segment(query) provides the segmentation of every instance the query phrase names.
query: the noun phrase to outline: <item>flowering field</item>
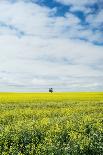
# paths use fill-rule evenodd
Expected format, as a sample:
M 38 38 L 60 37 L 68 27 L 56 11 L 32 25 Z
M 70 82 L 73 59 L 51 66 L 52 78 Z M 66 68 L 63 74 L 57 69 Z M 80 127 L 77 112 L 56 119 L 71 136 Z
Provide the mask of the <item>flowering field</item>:
M 0 155 L 103 155 L 103 93 L 52 93 L 54 94 L 46 93 L 0 93 Z

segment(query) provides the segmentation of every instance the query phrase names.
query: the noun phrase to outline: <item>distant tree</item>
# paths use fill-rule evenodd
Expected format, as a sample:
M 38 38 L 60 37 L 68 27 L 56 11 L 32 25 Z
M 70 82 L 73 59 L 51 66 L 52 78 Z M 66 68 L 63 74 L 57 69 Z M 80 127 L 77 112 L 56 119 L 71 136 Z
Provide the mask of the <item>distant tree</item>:
M 53 88 L 49 88 L 49 92 L 53 93 Z

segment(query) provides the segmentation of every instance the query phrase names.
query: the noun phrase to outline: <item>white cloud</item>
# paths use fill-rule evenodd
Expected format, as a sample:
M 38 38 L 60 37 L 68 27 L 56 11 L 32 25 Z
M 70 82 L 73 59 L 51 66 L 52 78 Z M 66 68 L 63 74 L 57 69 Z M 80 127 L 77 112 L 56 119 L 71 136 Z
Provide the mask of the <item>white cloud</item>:
M 79 37 L 80 33 L 85 36 L 89 38 L 94 35 L 87 31 L 79 31 L 76 29 L 80 26 L 79 23 L 80 21 L 77 17 L 70 13 L 65 14 L 65 17 L 61 17 L 49 16 L 54 14 L 55 10 L 40 6 L 36 4 L 29 3 L 19 2 L 13 4 L 6 2 L 0 2 L 0 23 L 5 23 L 0 25 L 0 35 L 0 84 L 3 86 L 0 88 L 1 92 L 7 86 L 7 90 L 22 90 L 24 91 L 33 90 L 33 87 L 38 87 L 38 88 L 46 86 L 47 87 L 51 86 L 64 87 L 68 88 L 68 90 L 71 90 L 70 84 L 75 90 L 85 90 L 87 83 L 90 89 L 91 84 L 96 89 L 100 84 L 99 78 L 94 77 L 103 77 L 102 68 L 98 67 L 98 62 L 102 61 L 103 57 L 103 48 L 90 43 L 77 40 L 71 39 L 71 37 Z M 78 84 L 76 78 L 76 77 L 79 77 Z M 93 76 L 94 80 L 90 81 Z M 95 69 L 96 66 L 100 69 Z M 83 78 L 87 76 L 87 79 Z M 68 82 L 70 78 L 70 83 Z M 23 34 L 20 32 L 24 32 Z
M 74 5 L 81 6 L 89 4 L 92 4 L 98 1 L 96 0 L 90 0 L 92 1 L 88 0 L 55 0 L 58 2 L 68 5 Z M 102 0 L 98 0 L 100 1 Z
M 103 10 L 101 10 L 97 13 L 99 14 L 93 15 L 95 14 L 91 14 L 86 18 L 87 22 L 89 22 L 92 27 L 97 27 L 98 29 L 99 25 L 100 27 L 102 23 L 103 25 Z

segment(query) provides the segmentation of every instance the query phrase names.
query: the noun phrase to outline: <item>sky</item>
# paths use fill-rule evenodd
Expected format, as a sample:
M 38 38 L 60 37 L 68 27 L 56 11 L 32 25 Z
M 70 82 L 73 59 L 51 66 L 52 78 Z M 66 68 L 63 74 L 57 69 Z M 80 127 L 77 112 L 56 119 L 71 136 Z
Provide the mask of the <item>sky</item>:
M 49 87 L 53 87 L 55 91 L 103 91 L 103 0 L 0 0 L 0 92 L 35 92 L 47 92 Z

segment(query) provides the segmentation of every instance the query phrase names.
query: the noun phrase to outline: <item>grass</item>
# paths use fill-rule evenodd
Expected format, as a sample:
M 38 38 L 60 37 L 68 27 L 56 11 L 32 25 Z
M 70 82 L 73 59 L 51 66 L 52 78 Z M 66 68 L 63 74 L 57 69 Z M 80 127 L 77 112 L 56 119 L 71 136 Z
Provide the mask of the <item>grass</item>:
M 0 154 L 3 155 L 102 155 L 103 153 L 103 92 L 96 92 L 94 93 L 52 93 L 54 94 L 46 93 L 0 93 Z

